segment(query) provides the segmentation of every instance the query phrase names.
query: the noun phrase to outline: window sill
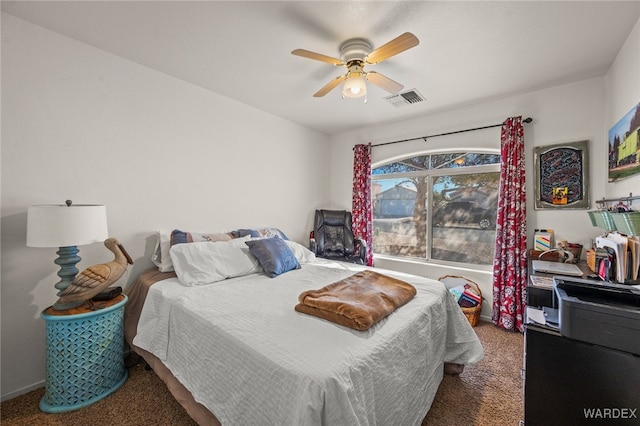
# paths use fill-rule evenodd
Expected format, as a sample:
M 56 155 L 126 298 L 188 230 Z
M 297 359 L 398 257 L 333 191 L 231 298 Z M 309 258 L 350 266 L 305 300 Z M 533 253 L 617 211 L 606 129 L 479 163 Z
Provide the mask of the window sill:
M 479 265 L 465 266 L 455 263 L 436 261 L 430 261 L 411 258 L 405 258 L 393 256 L 376 254 L 374 252 L 374 266 L 376 260 L 380 260 L 384 262 L 392 262 L 402 266 L 413 267 L 420 267 L 445 269 L 449 271 L 457 271 L 461 273 L 470 272 L 489 275 L 493 275 L 493 270 L 491 265 Z

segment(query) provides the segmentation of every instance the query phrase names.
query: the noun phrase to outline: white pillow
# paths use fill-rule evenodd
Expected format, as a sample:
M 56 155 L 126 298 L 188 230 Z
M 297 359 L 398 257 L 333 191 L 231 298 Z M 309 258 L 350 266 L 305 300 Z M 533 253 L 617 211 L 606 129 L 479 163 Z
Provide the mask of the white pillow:
M 232 239 L 229 241 L 227 243 L 235 247 L 248 248 L 245 242 L 250 240 L 253 239 L 250 235 L 245 235 L 247 236 Z
M 294 254 L 299 263 L 301 264 L 310 262 L 316 259 L 316 255 L 310 250 L 301 244 L 290 240 L 286 240 L 286 242 Z
M 157 240 L 151 260 L 158 268 L 160 272 L 170 272 L 174 270 L 169 252 L 170 250 L 170 245 L 171 231 L 164 230 L 156 231 Z
M 294 241 L 289 240 L 285 240 L 289 247 L 300 264 L 307 263 L 312 261 L 316 259 L 316 255 L 306 247 Z M 246 237 L 237 238 L 230 241 L 229 243 L 233 244 L 237 244 L 241 246 L 247 246 L 243 243 L 246 241 L 266 238 L 264 237 L 258 237 L 244 236 Z M 266 237 L 267 238 L 280 238 L 278 237 Z
M 156 242 L 153 254 L 151 258 L 152 262 L 157 266 L 160 272 L 172 272 L 174 269 L 170 255 L 171 243 L 171 236 L 173 231 L 163 230 L 158 230 L 156 233 Z M 222 234 L 218 232 L 209 232 L 205 234 L 211 235 Z M 202 235 L 206 233 L 198 233 Z
M 248 239 L 240 238 L 227 242 L 201 242 L 186 244 L 176 244 L 170 248 L 170 257 L 177 276 L 182 284 L 186 286 L 196 286 L 215 282 L 230 278 L 261 272 L 262 270 L 257 260 L 250 254 L 249 249 L 244 242 Z

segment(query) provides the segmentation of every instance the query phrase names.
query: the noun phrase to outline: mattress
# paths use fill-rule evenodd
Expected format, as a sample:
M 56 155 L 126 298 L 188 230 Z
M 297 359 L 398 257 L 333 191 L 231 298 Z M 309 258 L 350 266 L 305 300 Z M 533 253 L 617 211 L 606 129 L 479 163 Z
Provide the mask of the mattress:
M 377 271 L 411 283 L 418 292 L 412 300 L 366 331 L 356 331 L 294 310 L 299 293 L 341 280 L 366 267 L 319 259 L 275 278 L 269 278 L 263 274 L 253 274 L 195 287 L 185 287 L 175 278 L 164 279 L 150 287 L 142 310 L 133 344 L 158 358 L 185 388 L 224 425 L 353 425 L 420 424 L 430 407 L 442 377 L 444 363 L 473 364 L 483 358 L 483 350 L 472 328 L 443 284 L 426 278 L 373 268 Z

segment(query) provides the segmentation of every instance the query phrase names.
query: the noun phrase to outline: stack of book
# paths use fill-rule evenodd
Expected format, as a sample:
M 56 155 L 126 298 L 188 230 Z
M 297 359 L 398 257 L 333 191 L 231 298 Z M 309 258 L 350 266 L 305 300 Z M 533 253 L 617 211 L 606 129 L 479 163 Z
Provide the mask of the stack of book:
M 465 286 L 460 286 L 451 288 L 450 291 L 456 300 L 459 306 L 467 308 L 474 307 L 481 303 L 481 296 L 477 294 L 474 288 L 468 284 L 463 285 Z

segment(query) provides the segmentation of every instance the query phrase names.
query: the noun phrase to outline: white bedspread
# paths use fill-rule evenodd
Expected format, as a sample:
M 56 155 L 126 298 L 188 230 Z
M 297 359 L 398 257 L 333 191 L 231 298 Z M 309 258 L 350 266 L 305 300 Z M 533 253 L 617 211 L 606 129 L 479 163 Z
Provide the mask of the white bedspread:
M 319 288 L 346 277 L 363 268 L 359 266 L 318 260 L 274 278 L 256 274 L 196 287 L 185 287 L 176 279 L 161 281 L 151 287 L 140 320 L 134 344 L 159 357 L 184 386 L 225 425 L 419 425 L 430 407 L 442 377 L 444 361 L 470 365 L 482 359 L 483 350 L 477 337 L 456 303 L 442 284 L 434 280 L 383 270 L 378 271 L 411 283 L 418 289 L 415 298 L 366 332 L 355 331 L 294 310 L 298 295 L 305 290 Z

